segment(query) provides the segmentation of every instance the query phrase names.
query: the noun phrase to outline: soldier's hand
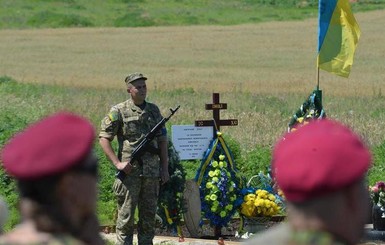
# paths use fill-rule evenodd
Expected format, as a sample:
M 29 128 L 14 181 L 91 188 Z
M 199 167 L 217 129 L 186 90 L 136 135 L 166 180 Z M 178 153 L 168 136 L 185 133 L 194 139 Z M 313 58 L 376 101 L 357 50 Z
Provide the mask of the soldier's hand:
M 168 169 L 162 169 L 161 172 L 161 183 L 164 184 L 168 182 L 170 178 L 169 174 Z
M 129 162 L 119 162 L 116 166 L 118 170 L 122 170 L 123 171 L 127 174 L 129 174 L 131 172 L 132 166 Z

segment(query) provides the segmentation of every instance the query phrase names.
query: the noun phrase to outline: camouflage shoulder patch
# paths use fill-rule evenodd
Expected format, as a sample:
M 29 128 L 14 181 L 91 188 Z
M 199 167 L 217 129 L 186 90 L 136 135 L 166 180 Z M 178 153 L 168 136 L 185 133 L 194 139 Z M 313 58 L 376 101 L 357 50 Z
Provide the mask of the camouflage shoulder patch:
M 111 121 L 109 117 L 108 116 L 104 118 L 104 125 L 108 125 L 111 124 Z
M 119 115 L 117 111 L 111 111 L 108 116 L 108 117 L 111 121 L 112 122 L 117 121 L 119 119 Z

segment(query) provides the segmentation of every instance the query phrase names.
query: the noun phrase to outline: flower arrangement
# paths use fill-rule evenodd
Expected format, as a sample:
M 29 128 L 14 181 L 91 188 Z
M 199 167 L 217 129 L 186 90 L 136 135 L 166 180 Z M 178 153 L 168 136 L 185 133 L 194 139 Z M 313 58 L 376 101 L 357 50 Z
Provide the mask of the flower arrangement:
M 384 208 L 385 206 L 385 182 L 381 181 L 379 181 L 374 185 L 369 187 L 369 189 L 370 195 L 374 205 L 376 205 Z
M 274 190 L 273 185 L 274 185 L 270 175 L 260 172 L 259 174 L 252 177 L 249 181 L 246 188 L 242 189 L 241 193 L 243 194 L 243 202 L 240 207 L 240 213 L 248 218 L 257 217 L 270 217 L 278 214 L 284 211 L 285 207 L 282 192 Z
M 210 164 L 212 168 L 208 173 L 208 175 L 206 183 L 206 187 L 204 191 L 204 198 L 206 202 L 207 206 L 206 208 L 210 208 L 210 210 L 205 210 L 211 212 L 206 212 L 218 217 L 224 218 L 229 215 L 227 214 L 234 210 L 234 203 L 237 198 L 236 188 L 236 184 L 231 178 L 231 173 L 227 169 L 227 163 L 228 162 L 224 161 L 225 157 L 224 155 L 219 155 L 219 161 L 213 160 Z
M 241 206 L 240 212 L 247 217 L 266 216 L 272 216 L 278 214 L 280 210 L 280 208 L 276 202 L 275 203 L 276 198 L 274 195 L 265 190 L 258 189 L 253 193 L 248 194 L 244 197 L 244 201 Z
M 369 187 L 369 192 L 373 203 L 372 212 L 372 218 L 373 228 L 374 230 L 385 231 L 385 182 L 381 181 L 377 181 L 375 185 Z
M 204 183 L 205 187 L 201 194 L 204 200 L 202 204 L 202 212 L 204 217 L 210 220 L 213 225 L 224 226 L 230 219 L 236 210 L 237 206 L 238 186 L 235 180 L 234 173 L 228 170 L 228 164 L 225 159 L 225 155 L 219 155 L 218 160 L 212 160 L 209 165 L 211 170 L 208 171 L 207 176 Z
M 162 224 L 163 228 L 175 231 L 179 237 L 183 237 L 182 231 L 181 227 L 183 218 L 183 214 L 185 211 L 183 196 L 185 185 L 186 177 L 186 173 L 180 161 L 178 153 L 173 145 L 171 140 L 169 140 L 168 147 L 169 169 L 170 176 L 170 180 L 165 184 L 161 185 L 158 202 L 158 214 L 161 218 L 163 222 Z
M 231 218 L 238 209 L 242 201 L 239 197 L 239 192 L 242 187 L 242 179 L 239 177 L 231 151 L 227 146 L 220 132 L 217 132 L 217 136 L 211 142 L 208 149 L 205 153 L 195 178 L 200 190 L 201 208 L 202 217 L 208 220 L 212 226 L 219 227 L 225 227 Z M 203 225 L 203 219 L 201 219 L 201 225 Z
M 288 127 L 288 132 L 291 132 L 296 130 L 299 126 L 307 124 L 310 121 L 316 119 L 321 119 L 326 117 L 326 115 L 322 105 L 322 91 L 317 89 L 315 89 L 308 98 L 300 107 L 295 113 L 290 120 Z

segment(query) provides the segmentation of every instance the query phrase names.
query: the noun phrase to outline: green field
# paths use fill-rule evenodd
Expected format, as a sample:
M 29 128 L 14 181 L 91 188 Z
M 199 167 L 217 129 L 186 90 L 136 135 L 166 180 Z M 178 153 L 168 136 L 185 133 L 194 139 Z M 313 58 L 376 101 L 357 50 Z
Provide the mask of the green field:
M 40 28 L 85 27 L 123 27 L 156 26 L 180 26 L 203 25 L 235 25 L 245 23 L 257 23 L 275 20 L 281 21 L 292 20 L 300 20 L 317 16 L 318 0 L 228 0 L 224 1 L 204 0 L 189 1 L 185 0 L 95 0 L 91 1 L 85 0 L 0 0 L 0 29 Z M 352 6 L 354 11 L 378 10 L 385 8 L 385 0 L 358 0 Z
M 246 11 L 240 13 L 235 2 L 242 3 L 241 9 L 251 8 L 257 14 L 258 1 L 197 1 L 197 5 L 187 7 L 188 1 L 160 1 L 149 6 L 149 1 L 99 1 L 91 6 L 88 1 L 36 1 L 28 6 L 27 1 L 0 1 L 0 132 L 0 147 L 16 132 L 45 115 L 60 110 L 70 110 L 88 117 L 98 130 L 101 119 L 111 106 L 128 98 L 123 81 L 127 74 L 138 70 L 148 75 L 149 100 L 158 104 L 163 114 L 168 115 L 169 108 L 181 105 L 180 109 L 166 126 L 185 124 L 192 125 L 196 119 L 212 119 L 212 113 L 204 109 L 206 103 L 212 103 L 212 92 L 220 92 L 221 102 L 229 104 L 227 110 L 221 112 L 221 118 L 238 118 L 239 126 L 221 128 L 235 153 L 238 166 L 247 178 L 270 164 L 270 153 L 272 146 L 285 131 L 290 118 L 316 86 L 316 63 L 317 27 L 316 8 L 309 3 L 308 7 L 285 5 L 262 5 L 270 10 L 271 15 L 276 11 L 288 14 L 284 19 L 264 17 L 252 22 Z M 379 10 L 385 4 L 360 1 L 352 8 L 360 11 L 355 14 L 362 31 L 350 77 L 346 79 L 321 71 L 320 76 L 320 87 L 323 91 L 324 107 L 328 116 L 348 124 L 362 136 L 374 153 L 374 165 L 369 174 L 369 185 L 383 178 L 385 163 L 385 73 L 383 69 L 385 55 L 385 35 L 382 30 L 385 25 L 385 10 L 363 11 L 376 5 Z M 95 144 L 101 167 L 99 213 L 103 223 L 111 222 L 115 202 L 110 189 L 114 171 L 101 152 L 99 146 Z M 41 11 L 82 15 L 92 21 L 93 25 L 74 28 L 69 25 L 52 26 L 55 21 L 48 19 L 35 26 L 28 22 Z M 124 16 L 126 9 L 142 9 L 150 16 L 157 16 L 156 23 L 163 26 L 139 27 L 120 27 L 113 23 L 112 19 Z M 220 16 L 216 22 L 183 23 L 183 18 L 162 23 L 166 4 L 172 3 L 168 15 L 183 17 L 186 10 L 191 8 L 190 15 L 197 15 L 200 9 L 205 9 L 205 20 Z M 17 204 L 12 183 L 0 170 L 0 187 L 0 195 L 7 195 L 7 201 L 12 205 Z M 185 162 L 189 178 L 193 178 L 198 162 Z M 10 222 L 14 224 L 17 218 L 15 211 Z M 227 7 L 221 14 L 213 10 Z M 216 7 L 210 4 L 227 2 Z M 222 22 L 229 16 L 231 23 Z M 239 11 L 228 12 L 231 8 Z

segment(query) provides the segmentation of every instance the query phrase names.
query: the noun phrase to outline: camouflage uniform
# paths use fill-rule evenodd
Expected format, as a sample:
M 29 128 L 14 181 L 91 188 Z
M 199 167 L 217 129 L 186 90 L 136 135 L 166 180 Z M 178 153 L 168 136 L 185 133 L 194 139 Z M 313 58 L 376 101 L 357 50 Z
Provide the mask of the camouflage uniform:
M 306 231 L 296 232 L 291 229 L 288 224 L 284 223 L 270 229 L 264 232 L 255 235 L 247 241 L 246 245 L 259 244 L 289 245 L 347 245 L 348 243 L 338 239 L 331 234 L 325 231 Z
M 139 244 L 152 244 L 155 231 L 155 219 L 159 189 L 160 165 L 160 160 L 157 154 L 146 152 L 141 158 L 143 165 L 136 161 L 132 163 L 133 167 L 131 171 L 122 182 L 118 179 L 115 180 L 113 187 L 114 192 L 117 198 L 118 208 L 118 215 L 116 229 L 118 244 L 132 244 L 132 240 L 134 231 L 134 217 L 136 206 L 138 206 L 139 215 L 139 219 L 137 227 Z M 118 158 L 123 162 L 129 160 L 131 153 L 143 136 L 151 130 L 162 118 L 159 108 L 154 104 L 146 102 L 145 107 L 142 109 L 134 104 L 131 99 L 112 107 L 108 115 L 102 121 L 100 136 L 112 140 L 116 135 L 118 142 Z M 157 136 L 159 141 L 163 137 L 168 138 L 165 134 L 165 127 Z M 158 148 L 156 138 L 152 143 L 153 148 Z

